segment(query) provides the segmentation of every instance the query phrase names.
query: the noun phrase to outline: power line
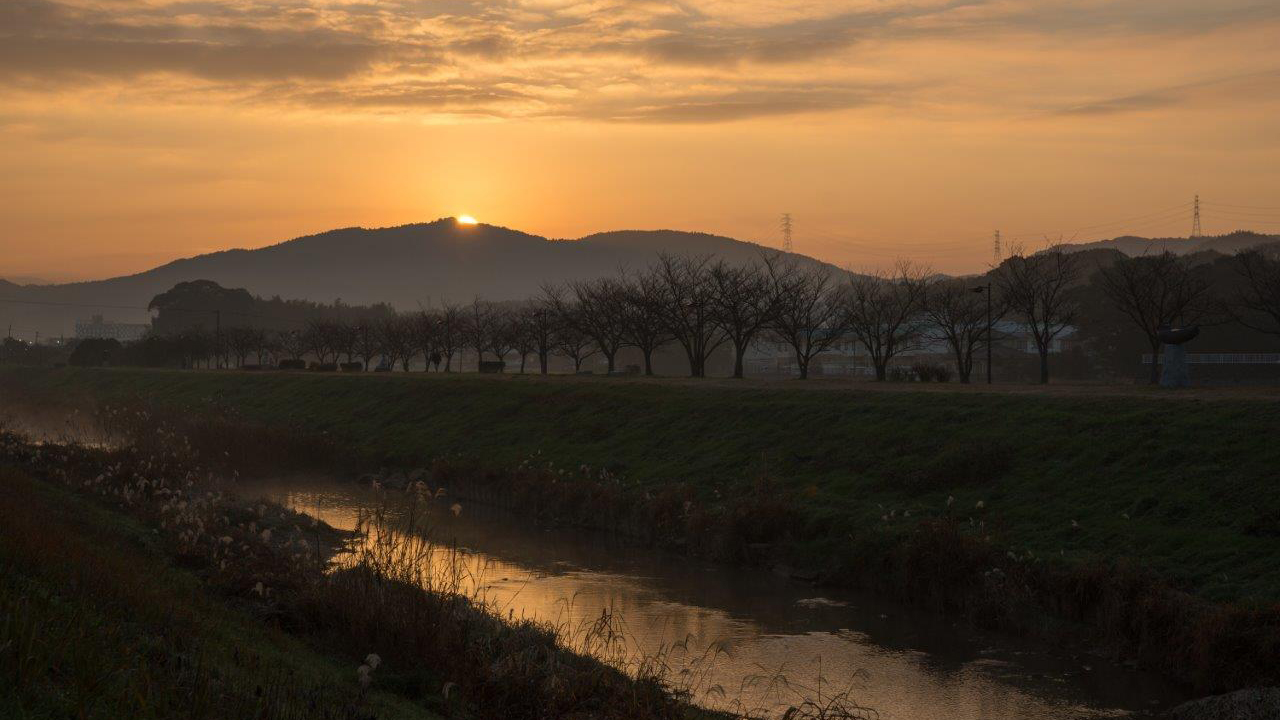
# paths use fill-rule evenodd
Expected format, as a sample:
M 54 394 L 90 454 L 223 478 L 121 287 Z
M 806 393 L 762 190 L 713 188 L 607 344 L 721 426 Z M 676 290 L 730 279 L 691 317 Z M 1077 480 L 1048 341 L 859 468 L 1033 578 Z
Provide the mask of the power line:
M 156 308 L 98 303 L 79 303 L 27 300 L 0 297 L 0 303 L 6 303 L 26 305 L 64 307 L 73 307 L 91 309 L 105 309 L 149 311 L 153 310 L 183 312 L 214 315 L 220 321 L 220 314 L 234 315 L 244 317 L 306 325 L 305 321 L 289 318 L 231 310 L 170 307 Z
M 1078 227 L 1073 229 L 1044 232 L 1032 232 L 1018 233 L 1012 237 L 1016 238 L 1039 237 L 1051 235 L 1061 235 L 1097 229 L 1156 217 L 1183 213 L 1194 204 L 1189 201 L 1171 207 L 1145 214 L 1087 226 Z
M 1215 202 L 1215 201 L 1204 200 L 1203 203 L 1207 205 L 1256 210 L 1267 210 L 1280 211 L 1280 206 L 1257 206 Z

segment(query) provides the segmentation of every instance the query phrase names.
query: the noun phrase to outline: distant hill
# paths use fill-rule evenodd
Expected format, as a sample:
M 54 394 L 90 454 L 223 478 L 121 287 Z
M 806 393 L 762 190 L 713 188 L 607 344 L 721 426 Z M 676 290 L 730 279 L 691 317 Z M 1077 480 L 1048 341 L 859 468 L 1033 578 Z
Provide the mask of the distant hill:
M 670 230 L 606 232 L 574 240 L 554 240 L 492 225 L 463 226 L 447 218 L 433 222 L 375 229 L 357 227 L 334 230 L 252 250 L 229 250 L 178 260 L 138 274 L 96 281 L 46 285 L 19 285 L 0 280 L 0 300 L 21 300 L 24 304 L 0 302 L 0 321 L 39 330 L 46 336 L 72 333 L 76 320 L 97 313 L 120 322 L 145 322 L 150 313 L 129 307 L 145 307 L 154 296 L 184 281 L 207 279 L 229 288 L 244 288 L 255 295 L 330 302 L 339 298 L 348 303 L 369 304 L 384 301 L 405 310 L 441 300 L 466 301 L 477 295 L 494 300 L 521 299 L 539 292 L 544 283 L 598 277 L 615 273 L 621 267 L 638 268 L 648 266 L 659 252 L 715 255 L 737 263 L 753 258 L 764 246 L 715 235 Z M 800 261 L 836 268 L 803 255 Z
M 1148 238 L 1133 236 L 1125 236 L 1088 243 L 1064 244 L 1059 247 L 1072 252 L 1100 249 L 1114 249 L 1131 256 L 1156 253 L 1167 251 L 1180 255 L 1211 251 L 1225 255 L 1230 255 L 1245 249 L 1280 242 L 1280 235 L 1261 234 L 1249 231 L 1237 231 L 1224 235 L 1189 238 Z

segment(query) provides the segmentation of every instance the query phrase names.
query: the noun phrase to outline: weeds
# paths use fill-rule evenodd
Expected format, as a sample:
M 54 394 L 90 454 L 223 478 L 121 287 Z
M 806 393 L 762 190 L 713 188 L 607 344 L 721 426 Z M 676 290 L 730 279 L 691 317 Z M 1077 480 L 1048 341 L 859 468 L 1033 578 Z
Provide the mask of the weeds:
M 124 561 L 131 571 L 77 543 L 75 530 L 62 533 L 71 545 L 57 549 L 94 569 L 93 592 L 119 614 L 140 607 L 144 616 L 154 615 L 165 639 L 127 640 L 112 635 L 131 623 L 76 611 L 87 625 L 65 624 L 62 636 L 43 624 L 53 610 L 36 608 L 40 595 L 27 586 L 6 586 L 3 669 L 23 692 L 15 702 L 51 695 L 110 698 L 111 713 L 130 706 L 133 716 L 156 716 L 216 717 L 224 708 L 240 708 L 234 716 L 360 718 L 372 712 L 367 693 L 382 692 L 413 699 L 441 715 L 519 718 L 673 719 L 716 715 L 692 707 L 688 700 L 706 678 L 694 667 L 673 672 L 663 656 L 633 658 L 622 619 L 607 609 L 579 627 L 510 619 L 467 592 L 467 580 L 453 550 L 431 544 L 426 527 L 430 513 L 452 511 L 419 481 L 397 503 L 362 517 L 355 533 L 347 536 L 274 504 L 245 502 L 222 490 L 217 474 L 195 461 L 217 447 L 207 440 L 191 440 L 163 423 L 153 424 L 146 442 L 106 447 L 31 444 L 12 434 L 0 432 L 0 462 L 98 499 L 152 531 L 141 535 L 216 593 L 270 624 L 347 656 L 351 672 L 332 688 L 314 687 L 268 667 L 257 656 L 233 650 L 230 658 L 207 659 L 207 644 L 184 641 L 201 633 L 172 623 L 175 603 L 144 583 L 145 569 L 136 557 Z M 136 410 L 135 418 L 112 417 L 110 434 L 120 441 L 153 419 Z M 29 559 L 28 575 L 51 563 L 50 553 L 21 548 L 10 554 Z M 255 677 L 253 685 L 227 687 L 226 665 Z M 78 657 L 70 648 L 88 642 L 111 650 Z M 142 675 L 126 669 L 136 655 L 153 658 Z M 76 691 L 66 693 L 67 668 L 81 668 Z M 41 538 L 40 532 L 18 528 L 16 537 Z M 36 678 L 41 668 L 59 668 L 55 677 Z M 46 646 L 43 655 L 29 651 L 33 642 Z

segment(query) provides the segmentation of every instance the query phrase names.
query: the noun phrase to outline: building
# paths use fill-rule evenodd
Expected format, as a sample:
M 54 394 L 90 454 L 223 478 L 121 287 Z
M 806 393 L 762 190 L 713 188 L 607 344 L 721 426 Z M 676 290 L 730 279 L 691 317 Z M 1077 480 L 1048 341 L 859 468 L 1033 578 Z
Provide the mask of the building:
M 846 335 L 811 360 L 810 371 L 811 375 L 874 377 L 874 367 L 868 354 L 859 341 L 851 335 Z M 790 345 L 763 334 L 753 342 L 744 357 L 744 368 L 749 375 L 798 375 L 799 369 Z M 1001 356 L 1019 355 L 1036 356 L 1038 352 L 1034 338 L 1026 324 L 1003 320 L 993 324 L 994 347 Z M 942 339 L 924 338 L 891 360 L 891 366 L 909 366 L 916 363 L 941 364 L 954 367 L 954 356 L 948 343 Z M 1050 354 L 1058 354 L 1070 349 L 1077 340 L 1077 328 L 1067 325 L 1051 342 L 1049 350 Z M 975 355 L 975 371 L 985 366 L 985 352 L 980 346 Z
M 95 315 L 88 320 L 77 321 L 75 329 L 75 338 L 80 339 L 113 339 L 123 342 L 137 341 L 143 338 L 151 326 L 144 323 L 122 323 L 106 321 L 102 315 Z

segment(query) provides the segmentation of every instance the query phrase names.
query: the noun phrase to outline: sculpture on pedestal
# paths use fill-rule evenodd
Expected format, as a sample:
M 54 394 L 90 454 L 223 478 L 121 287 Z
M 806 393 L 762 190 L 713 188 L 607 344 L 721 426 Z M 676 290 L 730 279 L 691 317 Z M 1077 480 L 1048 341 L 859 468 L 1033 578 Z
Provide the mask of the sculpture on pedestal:
M 1179 328 L 1174 328 L 1163 324 L 1158 330 L 1158 336 L 1163 344 L 1163 360 L 1160 379 L 1160 386 L 1168 388 L 1189 387 L 1191 383 L 1188 363 L 1184 344 L 1198 336 L 1200 329 L 1198 325 Z

